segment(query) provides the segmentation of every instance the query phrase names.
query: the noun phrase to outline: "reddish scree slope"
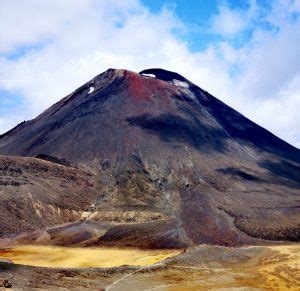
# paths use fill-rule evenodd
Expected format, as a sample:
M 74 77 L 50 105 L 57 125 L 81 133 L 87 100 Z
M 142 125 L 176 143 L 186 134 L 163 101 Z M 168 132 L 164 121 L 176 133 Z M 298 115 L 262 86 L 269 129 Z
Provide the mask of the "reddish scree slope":
M 145 70 L 139 74 L 125 70 L 110 69 L 96 77 L 51 107 L 35 119 L 21 124 L 0 138 L 0 154 L 33 157 L 40 155 L 53 156 L 52 160 L 66 159 L 74 163 L 64 168 L 73 169 L 78 164 L 77 169 L 93 172 L 93 180 L 97 190 L 80 209 L 81 213 L 69 226 L 53 227 L 57 222 L 48 221 L 44 225 L 47 235 L 37 227 L 34 236 L 22 236 L 26 240 L 41 240 L 42 235 L 46 241 L 61 244 L 117 244 L 150 247 L 175 247 L 206 243 L 233 245 L 261 242 L 261 239 L 274 240 L 299 240 L 299 199 L 300 155 L 298 150 L 249 120 L 220 101 L 178 74 L 160 69 Z M 0 194 L 11 200 L 6 193 L 16 186 L 3 185 Z M 24 199 L 28 199 L 28 191 L 18 188 Z M 61 199 L 59 195 L 55 199 L 56 206 Z M 16 231 L 11 230 L 4 234 L 9 235 Z M 36 195 L 36 200 L 40 201 L 41 197 Z M 87 194 L 81 189 L 83 197 Z

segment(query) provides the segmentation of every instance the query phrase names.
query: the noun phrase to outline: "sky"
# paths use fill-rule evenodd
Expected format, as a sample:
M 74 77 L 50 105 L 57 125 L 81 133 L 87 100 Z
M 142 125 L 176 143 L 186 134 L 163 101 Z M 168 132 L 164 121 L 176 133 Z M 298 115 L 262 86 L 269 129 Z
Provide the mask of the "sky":
M 0 135 L 20 122 L 33 118 L 50 106 L 95 76 L 109 68 L 120 68 L 138 71 L 148 68 L 158 67 L 178 72 L 252 120 L 293 145 L 300 148 L 300 0 L 176 0 L 170 1 L 152 0 L 0 0 Z

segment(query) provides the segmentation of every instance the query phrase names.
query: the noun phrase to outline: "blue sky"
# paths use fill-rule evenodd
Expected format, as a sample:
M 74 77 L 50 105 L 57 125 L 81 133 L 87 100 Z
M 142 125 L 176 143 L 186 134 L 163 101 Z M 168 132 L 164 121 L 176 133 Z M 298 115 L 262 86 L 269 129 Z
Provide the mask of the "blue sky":
M 96 75 L 110 67 L 125 68 L 136 71 L 151 67 L 161 67 L 176 71 L 210 92 L 254 121 L 295 146 L 300 147 L 300 39 L 300 0 L 212 0 L 208 1 L 180 0 L 169 1 L 155 0 L 43 0 L 0 0 L 0 134 L 22 121 L 33 118 L 48 107 Z
M 189 48 L 194 51 L 206 49 L 212 41 L 218 40 L 218 36 L 203 31 L 203 27 L 206 29 L 210 27 L 207 25 L 208 19 L 210 19 L 213 15 L 217 13 L 218 9 L 217 1 L 213 0 L 209 1 L 182 1 L 184 0 L 176 1 L 164 1 L 160 0 L 154 1 L 149 1 L 145 0 L 141 1 L 150 8 L 153 13 L 159 13 L 164 7 L 168 7 L 173 10 L 176 15 L 183 21 L 188 28 L 189 32 L 187 33 L 181 33 L 179 36 L 189 43 Z

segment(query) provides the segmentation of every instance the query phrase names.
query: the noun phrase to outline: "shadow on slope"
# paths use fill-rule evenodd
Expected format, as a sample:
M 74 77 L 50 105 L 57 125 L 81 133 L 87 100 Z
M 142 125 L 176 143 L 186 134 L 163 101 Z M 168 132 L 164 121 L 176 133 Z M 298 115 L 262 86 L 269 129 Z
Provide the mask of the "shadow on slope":
M 193 120 L 189 120 L 176 115 L 168 114 L 161 114 L 157 116 L 154 116 L 147 114 L 139 116 L 126 118 L 130 125 L 139 127 L 159 136 L 163 140 L 167 142 L 177 141 L 178 142 L 187 143 L 194 147 L 194 148 L 199 149 L 208 142 L 211 148 L 217 151 L 223 152 L 225 149 L 225 142 L 226 136 L 221 129 L 215 128 L 201 122 L 195 118 Z
M 300 167 L 293 164 L 284 160 L 279 161 L 281 162 L 276 162 L 268 160 L 265 160 L 261 162 L 260 161 L 259 166 L 266 169 L 274 175 L 278 176 L 281 178 L 287 179 L 290 182 L 299 186 L 300 186 Z
M 248 173 L 236 168 L 232 167 L 225 167 L 227 168 L 223 168 L 217 169 L 217 171 L 223 174 L 228 175 L 234 176 L 240 178 L 244 180 L 256 182 L 264 182 L 264 180 L 252 174 Z

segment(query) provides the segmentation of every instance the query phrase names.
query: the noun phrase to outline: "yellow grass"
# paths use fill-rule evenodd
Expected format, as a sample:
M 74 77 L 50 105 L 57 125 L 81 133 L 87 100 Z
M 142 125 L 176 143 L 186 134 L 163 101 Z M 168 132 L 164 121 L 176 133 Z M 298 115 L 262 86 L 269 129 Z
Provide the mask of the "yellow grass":
M 98 248 L 83 248 L 71 247 L 43 246 L 19 245 L 6 250 L 0 250 L 0 258 L 10 259 L 13 263 L 27 265 L 45 267 L 61 267 L 65 268 L 88 267 L 99 267 L 106 268 L 124 265 L 143 266 L 151 265 L 172 256 L 178 255 L 181 252 L 177 250 L 144 250 L 132 248 L 108 248 L 104 247 Z
M 253 267 L 252 271 L 255 275 L 255 273 L 260 274 L 262 278 L 262 282 L 261 287 L 268 287 L 272 286 L 273 289 L 282 290 L 300 290 L 300 245 L 291 245 L 289 246 L 280 246 L 268 247 L 275 253 L 272 255 L 263 257 L 257 265 Z
M 216 260 L 222 265 L 217 268 L 198 269 L 192 270 L 181 268 L 180 272 L 179 268 L 170 273 L 168 278 L 172 277 L 170 290 L 174 291 L 197 290 L 226 290 L 230 290 L 235 288 L 239 289 L 252 290 L 251 288 L 262 290 L 300 290 L 300 244 L 295 245 L 270 246 L 263 247 L 263 252 L 256 256 L 245 258 L 242 262 L 221 264 L 223 262 Z M 162 280 L 164 283 L 165 279 L 162 275 Z M 177 281 L 176 285 L 172 282 Z
M 187 265 L 179 261 L 167 268 L 146 273 L 134 272 L 127 281 L 128 274 L 117 284 L 121 287 L 134 290 L 136 286 L 147 288 L 151 286 L 159 286 L 166 290 L 178 291 L 191 290 L 200 290 L 233 289 L 252 290 L 252 288 L 262 290 L 300 290 L 300 244 L 288 245 L 256 247 L 249 248 L 258 248 L 259 252 L 248 252 L 249 247 L 241 248 L 242 252 L 233 252 L 231 257 L 218 257 L 207 265 L 200 260 L 192 265 Z M 71 268 L 78 267 L 115 267 L 123 265 L 146 266 L 154 264 L 169 257 L 178 255 L 181 250 L 144 250 L 133 248 L 87 248 L 40 246 L 16 246 L 9 249 L 0 251 L 0 258 L 11 259 L 14 263 L 34 266 Z M 214 251 L 210 246 L 207 251 Z

